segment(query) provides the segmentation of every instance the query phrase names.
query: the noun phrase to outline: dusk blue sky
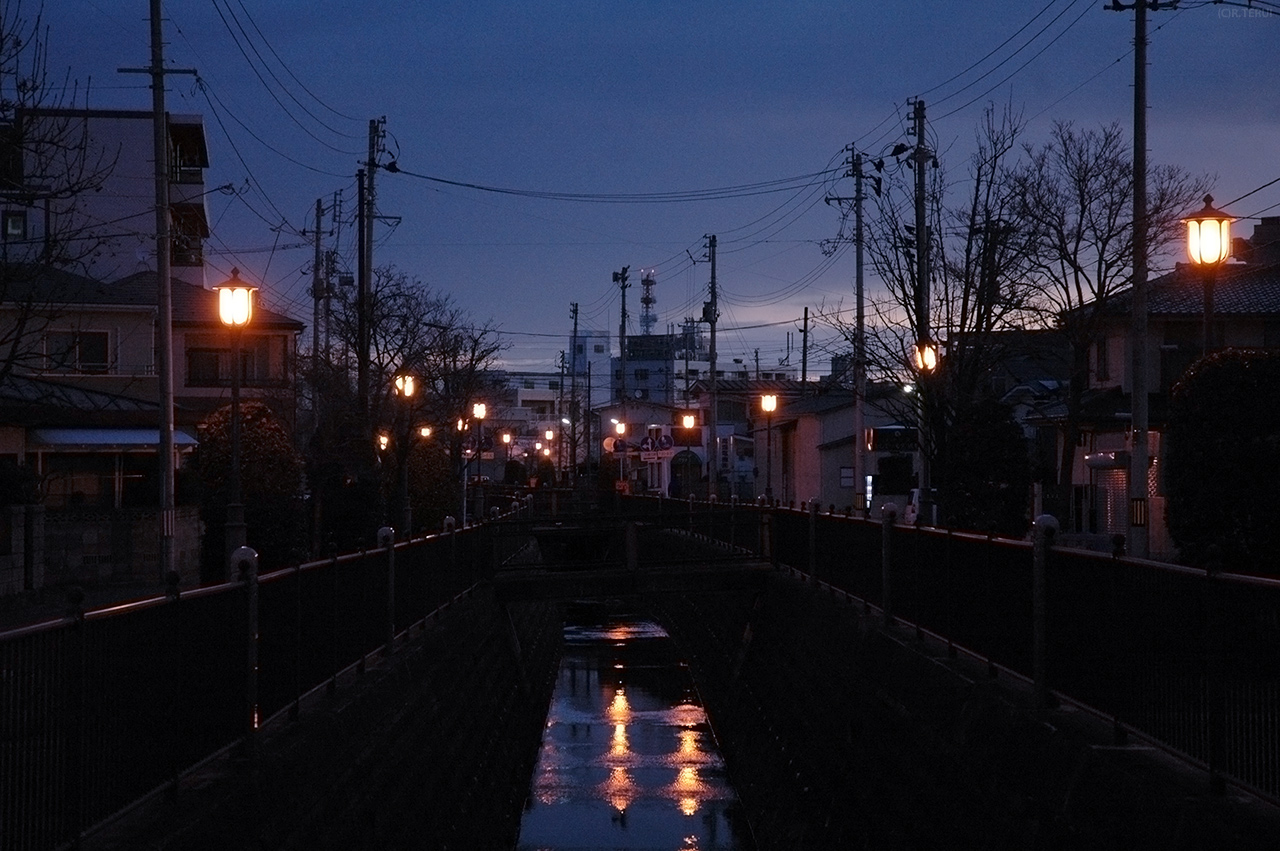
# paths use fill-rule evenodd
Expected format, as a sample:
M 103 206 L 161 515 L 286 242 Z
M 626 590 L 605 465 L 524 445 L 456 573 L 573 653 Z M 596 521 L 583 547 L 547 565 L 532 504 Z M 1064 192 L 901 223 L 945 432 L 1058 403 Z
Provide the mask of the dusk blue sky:
M 381 3 L 187 0 L 166 4 L 167 64 L 199 71 L 203 91 L 189 75 L 170 77 L 169 109 L 204 113 L 211 151 L 208 185 L 234 184 L 238 194 L 209 196 L 211 278 L 235 266 L 263 283 L 266 301 L 308 322 L 311 250 L 297 231 L 311 228 L 315 201 L 344 193 L 341 253 L 354 264 L 352 212 L 369 119 L 385 116 L 388 153 L 403 173 L 378 172 L 379 214 L 399 220 L 378 225 L 375 263 L 391 263 L 453 297 L 477 322 L 492 321 L 512 346 L 505 357 L 515 367 L 551 370 L 570 333 L 570 302 L 580 303 L 582 327 L 617 332 L 619 297 L 611 272 L 630 265 L 635 285 L 627 294 L 632 334 L 639 330 L 639 269 L 656 268 L 658 331 L 700 311 L 710 272 L 701 258 L 704 234 L 718 234 L 722 357 L 759 357 L 763 367 L 780 360 L 806 306 L 852 304 L 853 251 L 825 258 L 818 243 L 837 235 L 838 214 L 821 200 L 825 190 L 852 195 L 852 181 L 728 199 L 675 203 L 584 203 L 487 192 L 425 180 L 413 174 L 500 188 L 589 195 L 671 193 L 760 183 L 838 168 L 850 142 L 872 153 L 907 138 L 908 98 L 923 97 L 942 165 L 961 178 L 984 105 L 1010 103 L 1029 119 L 1027 142 L 1042 142 L 1054 119 L 1088 127 L 1115 121 L 1131 129 L 1133 12 L 1104 11 L 1102 0 L 807 2 L 493 2 L 486 0 Z M 1222 205 L 1280 176 L 1280 13 L 1184 2 L 1181 9 L 1150 13 L 1149 160 L 1215 176 L 1214 198 Z M 147 65 L 149 56 L 146 0 L 58 0 L 46 3 L 50 67 L 89 84 L 91 106 L 149 109 L 146 78 L 116 70 Z M 1280 214 L 1280 182 L 1229 207 L 1235 215 Z M 825 372 L 832 335 L 819 329 L 810 362 Z

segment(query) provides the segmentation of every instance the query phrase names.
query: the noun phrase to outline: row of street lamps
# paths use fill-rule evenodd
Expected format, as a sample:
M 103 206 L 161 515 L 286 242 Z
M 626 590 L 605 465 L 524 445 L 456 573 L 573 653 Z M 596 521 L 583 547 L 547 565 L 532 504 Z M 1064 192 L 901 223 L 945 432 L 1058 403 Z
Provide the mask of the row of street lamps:
M 220 322 L 231 331 L 232 346 L 229 499 L 227 507 L 226 544 L 228 555 L 245 544 L 245 525 L 241 478 L 241 428 L 240 403 L 242 374 L 241 349 L 243 331 L 252 321 L 256 288 L 242 280 L 234 267 L 230 279 L 216 286 Z M 1183 220 L 1187 225 L 1187 251 L 1192 264 L 1203 272 L 1203 329 L 1202 354 L 1208 354 L 1213 347 L 1214 291 L 1217 270 L 1231 254 L 1230 225 L 1236 218 L 1213 207 L 1213 197 L 1206 194 L 1204 208 Z M 775 394 L 761 394 L 760 406 L 766 417 L 766 500 L 772 504 L 772 428 L 779 397 Z M 915 346 L 916 367 L 923 372 L 931 372 L 938 366 L 938 348 L 931 340 L 923 340 Z M 411 509 L 408 496 L 407 458 L 401 464 L 399 488 L 406 534 L 411 527 Z M 416 383 L 413 375 L 404 372 L 394 378 L 395 393 L 407 401 L 415 395 Z M 486 403 L 478 402 L 472 406 L 472 415 L 479 428 L 478 452 L 482 452 L 484 420 L 487 414 Z M 535 442 L 535 452 L 550 458 L 554 430 L 545 431 L 546 444 Z M 465 526 L 468 459 L 462 468 L 462 513 Z M 681 424 L 687 429 L 696 426 L 696 414 L 685 413 Z M 511 433 L 503 431 L 501 438 L 510 459 Z M 626 424 L 615 420 L 615 430 L 619 438 L 626 436 Z M 431 437 L 431 426 L 423 425 L 417 430 L 423 439 Z M 378 439 L 382 450 L 388 449 L 389 437 L 383 432 Z M 1145 393 L 1145 382 L 1139 382 L 1134 390 Z M 710 451 L 715 451 L 714 422 Z M 465 430 L 466 422 L 459 418 L 458 430 Z M 620 477 L 625 475 L 624 467 L 620 466 Z

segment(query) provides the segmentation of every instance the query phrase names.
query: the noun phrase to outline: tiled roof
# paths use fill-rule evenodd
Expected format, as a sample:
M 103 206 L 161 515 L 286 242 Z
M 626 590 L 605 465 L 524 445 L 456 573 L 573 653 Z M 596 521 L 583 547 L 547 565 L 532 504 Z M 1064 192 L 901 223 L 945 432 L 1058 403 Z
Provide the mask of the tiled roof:
M 1214 313 L 1220 315 L 1252 316 L 1271 315 L 1280 316 L 1280 264 L 1226 264 L 1217 271 L 1214 289 Z M 1201 316 L 1204 308 L 1204 273 L 1189 264 L 1179 263 L 1175 270 L 1148 283 L 1148 314 L 1152 316 Z M 1133 291 L 1129 290 L 1117 295 L 1108 308 L 1108 313 L 1128 314 Z
M 172 283 L 172 313 L 174 324 L 204 325 L 217 318 L 217 292 L 175 279 Z M 113 291 L 118 290 L 121 297 L 130 300 L 116 303 L 143 304 L 156 304 L 157 276 L 154 271 L 142 271 L 107 285 Z M 261 327 L 286 328 L 300 331 L 306 326 L 299 321 L 262 306 L 260 299 L 255 305 L 252 324 Z
M 154 271 L 142 271 L 112 282 L 105 282 L 54 269 L 41 269 L 35 279 L 13 280 L 8 283 L 8 301 L 24 300 L 34 291 L 40 291 L 39 300 L 53 304 L 78 305 L 103 305 L 149 307 L 156 305 L 158 292 L 157 275 Z M 217 296 L 215 291 L 174 279 L 172 283 L 172 315 L 175 324 L 204 325 L 217 322 Z M 304 323 L 265 307 L 259 302 L 255 307 L 253 324 L 257 326 L 302 331 Z

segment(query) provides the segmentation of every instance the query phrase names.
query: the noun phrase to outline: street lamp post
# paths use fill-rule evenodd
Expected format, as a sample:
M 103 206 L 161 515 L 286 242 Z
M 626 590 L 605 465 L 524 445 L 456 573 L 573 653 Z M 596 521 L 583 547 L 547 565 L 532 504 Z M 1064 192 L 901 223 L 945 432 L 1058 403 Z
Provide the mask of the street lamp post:
M 766 487 L 765 492 L 766 502 L 772 507 L 773 501 L 772 476 L 772 424 L 773 414 L 777 407 L 777 394 L 763 394 L 761 398 L 761 408 L 766 414 L 767 447 L 766 452 Z
M 412 524 L 412 509 L 409 496 L 409 457 L 411 449 L 412 417 L 412 398 L 415 392 L 415 378 L 410 374 L 405 373 L 396 376 L 394 382 L 396 394 L 403 400 L 406 410 L 401 413 L 405 418 L 405 424 L 401 432 L 404 438 L 397 447 L 398 481 L 398 494 L 400 502 L 402 530 L 402 536 L 406 539 L 411 536 Z
M 1217 271 L 1220 266 L 1231 254 L 1230 223 L 1236 220 L 1228 214 L 1212 207 L 1213 197 L 1206 194 L 1204 208 L 1183 220 L 1188 226 L 1187 247 L 1189 256 L 1193 264 L 1203 272 L 1203 332 L 1202 355 L 1207 355 L 1213 347 L 1212 330 L 1214 307 L 1214 292 Z
M 475 446 L 477 462 L 477 476 L 483 471 L 483 455 L 484 427 L 483 422 L 487 413 L 486 404 L 481 402 L 473 405 L 472 412 L 477 425 L 478 434 Z M 484 515 L 484 487 L 478 480 L 477 518 L 482 520 Z
M 241 375 L 241 334 L 252 318 L 253 300 L 256 289 L 239 278 L 239 270 L 233 267 L 231 279 L 214 288 L 219 298 L 219 319 L 230 331 L 232 341 L 231 390 L 231 467 L 229 477 L 229 492 L 225 533 L 226 554 L 228 558 L 240 547 L 245 545 L 245 524 L 241 482 L 241 428 L 240 405 Z

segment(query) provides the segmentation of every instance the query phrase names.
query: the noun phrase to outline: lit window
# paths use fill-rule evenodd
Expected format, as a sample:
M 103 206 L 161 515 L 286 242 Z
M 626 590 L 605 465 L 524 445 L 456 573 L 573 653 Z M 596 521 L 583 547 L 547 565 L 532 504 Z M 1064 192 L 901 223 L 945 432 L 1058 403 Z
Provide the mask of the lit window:
M 3 213 L 3 240 L 8 241 L 15 241 L 26 240 L 27 234 L 26 215 L 24 211 L 16 211 L 10 210 Z

